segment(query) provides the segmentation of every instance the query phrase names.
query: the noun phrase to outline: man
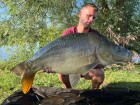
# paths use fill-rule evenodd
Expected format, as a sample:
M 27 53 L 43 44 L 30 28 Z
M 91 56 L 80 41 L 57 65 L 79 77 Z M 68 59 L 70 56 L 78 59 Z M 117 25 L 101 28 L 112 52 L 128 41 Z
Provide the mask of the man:
M 71 33 L 87 33 L 89 32 L 98 33 L 98 32 L 90 27 L 91 25 L 95 20 L 97 16 L 98 10 L 97 6 L 95 4 L 91 3 L 86 3 L 88 4 L 83 5 L 78 15 L 79 16 L 79 20 L 78 25 L 71 27 L 67 29 L 63 32 L 63 36 L 68 34 Z M 100 65 L 98 65 L 98 66 L 88 72 L 88 74 L 80 76 L 84 78 L 92 81 L 92 88 L 94 89 L 98 89 L 101 84 L 103 83 L 104 79 L 104 74 L 103 67 Z M 70 82 L 69 79 L 69 75 L 67 75 L 59 74 L 58 76 L 60 81 L 64 84 L 66 88 L 71 88 Z

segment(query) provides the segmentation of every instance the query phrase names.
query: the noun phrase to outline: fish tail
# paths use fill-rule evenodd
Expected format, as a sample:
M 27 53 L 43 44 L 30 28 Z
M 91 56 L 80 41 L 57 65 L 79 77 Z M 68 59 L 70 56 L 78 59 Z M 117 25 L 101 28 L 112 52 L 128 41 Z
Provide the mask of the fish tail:
M 22 86 L 22 90 L 25 95 L 30 89 L 33 83 L 33 82 L 36 72 L 32 73 L 28 72 L 25 72 L 22 78 L 21 82 Z
M 27 61 L 25 61 L 23 62 L 22 62 L 13 67 L 11 71 L 13 72 L 18 76 L 22 76 L 24 73 L 26 69 L 25 63 Z
M 13 67 L 11 71 L 15 73 L 17 75 L 21 77 L 22 90 L 25 95 L 30 89 L 33 83 L 34 77 L 36 73 L 37 72 L 31 72 L 27 70 L 28 68 L 27 67 L 27 63 L 26 62 L 28 61 L 23 61 L 25 62 L 22 62 L 18 64 L 14 67 Z

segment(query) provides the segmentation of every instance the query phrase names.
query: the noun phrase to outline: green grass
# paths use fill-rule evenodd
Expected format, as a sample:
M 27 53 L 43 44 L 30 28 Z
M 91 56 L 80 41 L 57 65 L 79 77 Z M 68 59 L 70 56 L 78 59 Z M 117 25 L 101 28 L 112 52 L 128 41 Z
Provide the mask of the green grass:
M 137 66 L 135 69 L 130 71 L 126 70 L 105 70 L 105 80 L 101 87 L 103 88 L 106 87 L 115 87 L 122 88 L 135 89 L 139 90 L 140 88 L 140 66 Z M 6 70 L 0 70 L 0 103 L 2 103 L 2 101 L 15 91 L 19 89 L 20 89 L 21 86 L 20 82 L 20 78 L 16 76 L 14 75 L 16 74 L 11 73 L 10 70 L 4 69 Z M 58 79 L 58 78 L 57 74 L 50 74 L 39 72 L 36 76 L 34 81 L 34 85 L 43 86 L 50 86 L 63 87 L 63 86 Z M 80 82 L 77 87 L 77 89 L 91 89 L 91 81 L 81 78 Z

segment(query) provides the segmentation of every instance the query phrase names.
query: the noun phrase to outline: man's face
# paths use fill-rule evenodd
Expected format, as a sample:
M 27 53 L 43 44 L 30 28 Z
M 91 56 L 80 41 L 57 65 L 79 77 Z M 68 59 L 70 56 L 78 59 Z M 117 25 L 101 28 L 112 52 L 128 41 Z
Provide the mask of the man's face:
M 97 11 L 94 11 L 96 10 L 92 7 L 89 6 L 82 8 L 79 14 L 79 23 L 81 24 L 86 28 L 90 27 L 93 22 L 94 22 L 97 15 Z

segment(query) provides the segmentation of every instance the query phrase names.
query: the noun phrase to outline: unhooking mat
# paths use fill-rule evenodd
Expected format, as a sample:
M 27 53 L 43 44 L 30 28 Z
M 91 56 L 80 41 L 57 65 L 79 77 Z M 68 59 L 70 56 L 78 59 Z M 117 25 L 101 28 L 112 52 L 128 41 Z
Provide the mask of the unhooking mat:
M 2 104 L 0 105 L 140 105 L 140 91 L 136 90 L 130 90 L 122 88 L 106 88 L 94 90 L 90 90 L 88 89 L 80 90 L 68 89 L 53 87 L 45 87 L 33 86 L 27 94 L 23 94 L 21 90 L 18 90 L 14 92 L 14 93 L 4 100 Z

